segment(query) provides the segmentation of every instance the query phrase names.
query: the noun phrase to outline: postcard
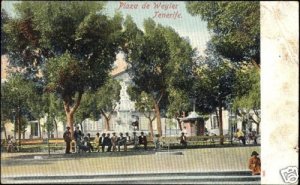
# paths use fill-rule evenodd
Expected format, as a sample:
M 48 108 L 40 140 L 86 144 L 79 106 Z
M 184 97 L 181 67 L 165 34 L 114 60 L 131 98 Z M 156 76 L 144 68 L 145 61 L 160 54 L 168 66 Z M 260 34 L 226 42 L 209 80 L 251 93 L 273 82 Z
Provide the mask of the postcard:
M 155 1 L 1 1 L 1 183 L 8 184 L 23 183 L 42 184 L 62 183 L 103 184 L 282 184 L 297 184 L 299 177 L 298 157 L 299 153 L 299 58 L 299 2 L 237 2 L 219 1 L 215 2 Z

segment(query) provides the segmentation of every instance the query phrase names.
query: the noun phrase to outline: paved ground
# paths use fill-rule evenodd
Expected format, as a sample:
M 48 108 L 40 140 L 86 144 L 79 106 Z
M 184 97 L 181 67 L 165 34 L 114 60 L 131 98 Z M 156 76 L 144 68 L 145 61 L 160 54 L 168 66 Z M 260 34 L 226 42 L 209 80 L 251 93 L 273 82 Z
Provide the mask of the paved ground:
M 260 147 L 256 146 L 248 146 L 244 147 L 211 148 L 201 149 L 170 150 L 173 151 L 182 152 L 183 155 L 174 155 L 158 154 L 154 151 L 123 152 L 109 153 L 99 153 L 71 154 L 67 155 L 59 153 L 48 155 L 44 153 L 27 154 L 25 153 L 1 153 L 1 178 L 8 177 L 33 176 L 48 176 L 59 175 L 70 176 L 83 175 L 116 174 L 149 173 L 199 172 L 222 171 L 243 171 L 247 170 L 247 163 L 251 153 L 254 149 L 260 154 Z

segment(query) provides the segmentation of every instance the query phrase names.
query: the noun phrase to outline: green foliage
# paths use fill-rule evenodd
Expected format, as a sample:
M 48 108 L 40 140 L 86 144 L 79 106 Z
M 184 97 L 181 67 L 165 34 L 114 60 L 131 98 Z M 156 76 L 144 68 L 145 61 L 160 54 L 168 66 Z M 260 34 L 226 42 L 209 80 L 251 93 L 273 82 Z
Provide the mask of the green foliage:
M 261 105 L 260 98 L 260 74 L 258 70 L 258 69 L 248 65 L 249 66 L 245 66 L 241 69 L 236 72 L 236 76 L 235 88 L 236 96 L 233 103 L 233 107 L 235 110 L 239 109 L 256 110 L 260 110 L 260 103 Z
M 143 113 L 147 118 L 152 120 L 154 118 L 151 118 L 156 116 L 154 115 L 153 117 L 152 114 L 154 111 L 154 101 L 153 97 L 152 97 L 148 94 L 143 91 L 138 97 L 138 98 L 134 100 L 136 100 L 135 107 L 138 111 Z
M 176 117 L 174 116 L 179 116 L 182 111 L 186 111 L 185 112 L 191 108 L 192 107 L 191 103 L 189 99 L 188 92 L 180 90 L 174 88 L 170 88 L 169 91 L 169 100 L 170 104 L 168 106 L 167 114 L 169 118 Z
M 85 75 L 89 75 L 83 70 L 82 72 L 82 67 L 79 61 L 78 61 L 68 53 L 66 53 L 61 56 L 55 58 L 51 58 L 47 64 L 45 74 L 45 76 L 48 81 L 47 90 L 51 92 L 55 92 L 61 94 L 62 98 L 65 100 L 69 101 L 67 98 L 74 96 L 76 92 L 81 92 L 81 93 L 87 88 L 85 85 Z
M 10 19 L 3 26 L 5 34 L 7 34 L 8 43 L 6 49 L 9 49 L 9 56 L 12 65 L 20 67 L 24 70 L 23 75 L 28 79 L 37 83 L 40 91 L 44 90 L 53 94 L 63 100 L 64 105 L 64 109 L 67 114 L 67 122 L 72 128 L 73 122 L 73 116 L 79 105 L 83 94 L 87 91 L 95 91 L 100 87 L 105 84 L 116 56 L 123 44 L 122 33 L 122 25 L 123 19 L 121 14 L 117 14 L 111 18 L 103 15 L 102 10 L 105 3 L 101 2 L 25 2 L 15 4 L 17 17 Z M 53 117 L 52 113 L 57 113 L 54 109 L 45 111 L 54 120 L 58 117 Z
M 9 20 L 10 19 L 7 13 L 4 9 L 1 9 L 1 55 L 5 54 L 7 52 L 6 47 L 8 46 L 6 46 L 8 41 L 7 38 L 6 34 L 3 30 L 3 28 L 4 30 L 3 25 L 6 24 Z
M 195 52 L 191 47 L 189 42 L 179 36 L 174 29 L 157 24 L 151 19 L 144 20 L 144 32 L 140 31 L 132 21 L 130 17 L 125 20 L 125 35 L 131 37 L 131 41 L 128 45 L 128 61 L 131 67 L 129 73 L 133 77 L 134 87 L 131 88 L 131 91 L 136 91 L 135 95 L 144 92 L 153 97 L 154 101 L 160 102 L 161 107 L 165 108 L 168 102 L 168 98 L 169 88 L 177 88 L 181 90 L 188 90 L 192 80 L 191 76 L 193 68 L 193 62 L 192 58 L 195 56 Z M 136 99 L 133 96 L 132 99 Z
M 116 104 L 120 99 L 120 93 L 121 87 L 120 83 L 116 80 L 112 78 L 111 78 L 100 88 L 99 88 L 95 94 L 95 99 L 97 110 L 102 110 L 105 112 L 110 112 L 115 110 Z
M 150 18 L 144 22 L 145 32 L 141 40 L 137 34 L 135 38 L 131 38 L 135 44 L 134 48 L 130 48 L 129 58 L 129 62 L 131 66 L 131 70 L 129 72 L 133 79 L 134 84 L 139 88 L 140 93 L 143 91 L 153 96 L 158 96 L 154 99 L 158 99 L 162 92 L 166 90 L 166 85 L 165 81 L 167 74 L 166 66 L 170 58 L 169 49 L 166 41 L 162 34 L 162 33 L 158 26 Z M 135 32 L 139 33 L 138 31 Z
M 87 91 L 83 94 L 80 105 L 78 109 L 75 114 L 75 119 L 77 123 L 81 123 L 83 121 L 88 118 L 93 118 L 94 120 L 99 119 L 99 110 L 97 110 L 95 98 L 95 94 L 94 93 L 90 91 Z
M 69 95 L 69 99 L 77 93 L 81 93 L 85 90 L 91 88 L 95 90 L 102 85 L 107 77 L 113 63 L 121 41 L 120 37 L 122 29 L 122 17 L 117 13 L 112 19 L 100 13 L 105 3 L 99 2 L 22 2 L 15 5 L 18 17 L 10 20 L 7 24 L 4 25 L 4 30 L 7 35 L 9 42 L 7 48 L 10 52 L 10 57 L 14 64 L 26 68 L 28 73 L 26 76 L 36 77 L 36 74 L 41 72 L 53 74 L 44 76 L 50 78 L 45 81 L 54 91 L 60 94 L 64 97 Z M 61 74 L 57 73 L 57 67 L 64 67 L 59 71 L 68 70 Z M 55 83 L 66 78 L 68 78 L 66 82 Z M 69 80 L 74 80 L 72 86 Z M 73 77 L 65 77 L 70 74 Z M 48 64 L 53 62 L 55 64 Z
M 32 100 L 31 99 L 36 93 L 34 83 L 31 82 L 25 79 L 20 75 L 19 74 L 15 74 L 9 78 L 9 80 L 1 85 L 1 121 L 10 120 L 15 121 L 12 123 L 20 124 L 20 131 L 24 131 L 26 127 L 27 123 L 27 120 L 30 116 L 30 104 Z M 18 127 L 14 127 L 17 129 L 18 131 Z
M 260 2 L 223 2 L 217 1 L 215 2 L 187 2 L 186 7 L 189 13 L 195 16 L 200 15 L 202 20 L 206 21 L 208 24 L 208 29 L 212 31 L 212 41 L 216 48 L 218 52 L 225 57 L 237 62 L 244 61 L 249 61 L 254 60 L 259 66 L 260 62 Z
M 210 44 L 206 52 L 208 54 L 200 60 L 200 64 L 195 73 L 195 77 L 196 79 L 192 91 L 193 97 L 196 97 L 196 102 L 197 110 L 203 113 L 210 113 L 214 112 L 218 108 L 223 107 L 227 107 L 227 103 L 231 101 L 234 90 L 233 86 L 235 78 L 234 73 L 235 75 L 235 69 L 233 65 L 228 61 L 219 56 L 214 47 Z

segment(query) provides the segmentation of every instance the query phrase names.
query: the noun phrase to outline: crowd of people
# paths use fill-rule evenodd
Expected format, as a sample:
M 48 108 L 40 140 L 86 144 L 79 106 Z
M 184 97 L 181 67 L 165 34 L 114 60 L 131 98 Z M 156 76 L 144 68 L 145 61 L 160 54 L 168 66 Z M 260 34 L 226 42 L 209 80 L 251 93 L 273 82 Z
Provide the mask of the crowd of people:
M 242 145 L 246 145 L 247 142 L 249 144 L 252 140 L 253 142 L 254 143 L 252 144 L 257 145 L 257 134 L 255 130 L 254 130 L 249 129 L 249 132 L 247 134 L 243 134 L 245 133 L 240 129 L 237 129 L 235 134 L 235 138 L 236 138 L 244 144 Z
M 111 133 L 102 133 L 101 137 L 100 134 L 101 133 L 97 133 L 94 139 L 92 140 L 90 135 L 89 133 L 85 135 L 81 131 L 78 126 L 75 129 L 73 136 L 75 143 L 76 147 L 76 152 L 79 153 L 82 151 L 85 152 L 91 152 L 93 151 L 98 152 L 102 151 L 103 152 L 112 152 L 121 151 L 121 147 L 123 147 L 125 152 L 126 150 L 127 152 L 127 146 L 129 145 L 133 145 L 133 148 L 136 149 L 140 146 L 138 145 L 143 145 L 144 150 L 147 150 L 147 138 L 142 131 L 138 137 L 136 132 L 133 132 L 133 136 L 131 136 L 126 131 L 125 136 L 121 133 L 119 133 L 118 137 L 115 132 Z M 72 139 L 70 129 L 69 125 L 64 133 L 63 137 L 66 143 L 66 149 L 65 153 L 69 155 L 71 148 L 71 143 Z

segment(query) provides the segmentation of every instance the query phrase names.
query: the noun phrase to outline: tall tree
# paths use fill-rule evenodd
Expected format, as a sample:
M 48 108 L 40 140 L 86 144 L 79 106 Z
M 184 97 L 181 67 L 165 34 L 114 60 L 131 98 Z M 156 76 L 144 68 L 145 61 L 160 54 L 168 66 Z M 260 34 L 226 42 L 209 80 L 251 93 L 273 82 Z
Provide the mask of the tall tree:
M 15 116 L 15 127 L 14 132 L 18 131 L 18 139 L 21 139 L 21 134 L 22 132 L 25 128 L 24 124 L 28 123 L 25 119 L 29 110 L 29 102 L 36 92 L 35 91 L 34 83 L 25 79 L 20 75 L 18 74 L 14 74 L 16 75 L 11 76 L 8 81 L 2 84 L 1 91 L 1 119 L 7 118 L 8 119 L 11 117 Z M 16 115 L 11 115 L 14 114 Z M 20 146 L 20 141 L 19 144 Z
M 258 68 L 260 64 L 260 2 L 227 2 L 217 1 L 215 2 L 187 2 L 186 7 L 189 13 L 195 16 L 200 15 L 202 20 L 206 21 L 208 25 L 208 29 L 212 31 L 212 42 L 216 47 L 217 51 L 223 56 L 231 60 L 237 62 L 246 61 L 254 63 Z
M 163 35 L 159 26 L 151 19 L 149 19 L 144 22 L 144 27 L 145 31 L 142 36 L 139 31 L 136 31 L 137 34 L 133 35 L 131 39 L 136 43 L 128 46 L 129 50 L 127 63 L 128 61 L 131 67 L 129 73 L 131 76 L 135 87 L 134 89 L 138 95 L 143 91 L 149 95 L 153 101 L 153 103 L 157 120 L 157 124 L 158 134 L 162 135 L 161 120 L 160 110 L 161 101 L 166 94 L 166 87 L 167 89 L 166 81 L 168 73 L 167 68 L 167 64 L 170 59 L 170 55 L 168 46 L 166 40 Z M 128 25 L 134 24 L 127 19 L 125 26 L 125 34 L 127 30 L 131 32 Z
M 16 4 L 16 8 L 18 17 L 13 19 L 4 25 L 4 31 L 8 34 L 9 44 L 7 48 L 14 65 L 24 67 L 27 77 L 40 84 L 46 91 L 56 93 L 63 101 L 67 123 L 71 128 L 73 133 L 74 115 L 80 104 L 83 93 L 88 90 L 96 90 L 105 83 L 122 41 L 120 37 L 122 30 L 122 18 L 120 14 L 116 14 L 112 19 L 102 14 L 104 2 L 77 2 L 23 2 Z
M 104 118 L 105 120 L 105 128 L 108 132 L 110 129 L 110 120 L 114 112 L 116 111 L 117 103 L 120 99 L 120 93 L 121 87 L 120 82 L 112 78 L 111 78 L 100 88 L 99 88 L 95 94 L 96 110 L 100 112 Z
M 175 30 L 170 27 L 164 27 L 160 24 L 156 24 L 151 18 L 144 21 L 144 32 L 138 29 L 130 17 L 128 17 L 125 22 L 125 38 L 130 38 L 125 48 L 126 48 L 127 55 L 130 68 L 129 72 L 132 77 L 134 86 L 132 89 L 138 94 L 145 92 L 153 101 L 152 105 L 154 108 L 156 116 L 158 133 L 162 136 L 161 119 L 161 111 L 167 109 L 167 105 L 170 103 L 168 98 L 169 88 L 177 88 L 181 90 L 186 90 L 190 81 L 191 71 L 193 70 L 192 65 L 192 58 L 195 54 L 188 41 L 178 35 Z
M 228 106 L 228 102 L 232 99 L 231 95 L 233 94 L 234 75 L 235 73 L 234 66 L 228 61 L 223 59 L 215 50 L 212 44 L 209 44 L 206 53 L 208 54 L 200 61 L 198 69 L 196 71 L 196 79 L 191 93 L 193 93 L 196 98 L 196 105 L 198 109 L 203 113 L 213 113 L 214 111 L 217 116 L 219 125 L 220 136 L 223 136 L 223 128 L 222 109 Z M 223 139 L 221 139 L 219 143 L 223 144 Z
M 251 65 L 246 65 L 236 71 L 236 80 L 234 85 L 235 93 L 234 99 L 233 102 L 233 109 L 236 110 L 237 114 L 242 117 L 245 117 L 250 120 L 257 125 L 257 132 L 259 135 L 260 122 L 261 118 L 260 111 L 260 75 L 258 69 Z M 255 114 L 251 114 L 252 111 Z

